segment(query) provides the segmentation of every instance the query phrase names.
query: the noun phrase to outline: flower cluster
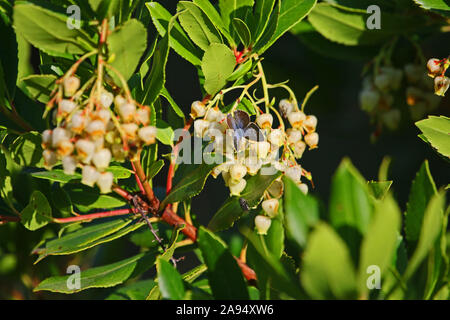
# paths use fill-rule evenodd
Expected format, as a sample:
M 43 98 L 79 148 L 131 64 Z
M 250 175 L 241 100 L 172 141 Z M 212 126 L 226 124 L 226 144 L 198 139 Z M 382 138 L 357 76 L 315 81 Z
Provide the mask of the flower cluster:
M 441 98 L 430 92 L 433 86 L 432 82 L 429 79 L 422 65 L 409 64 L 405 66 L 405 71 L 406 81 L 408 85 L 406 89 L 406 101 L 409 107 L 412 120 L 416 121 L 422 119 L 424 116 L 437 108 L 441 102 Z
M 384 126 L 391 130 L 397 129 L 401 119 L 401 113 L 400 109 L 395 107 L 394 101 L 397 94 L 402 86 L 406 85 L 406 104 L 410 106 L 409 110 L 412 120 L 420 120 L 424 115 L 438 107 L 440 103 L 440 98 L 428 92 L 432 84 L 422 66 L 414 64 L 406 64 L 403 69 L 399 69 L 389 66 L 383 66 L 378 68 L 374 75 L 366 77 L 363 82 L 363 88 L 359 96 L 361 109 L 369 113 L 372 119 L 376 121 L 380 127 Z
M 434 78 L 434 86 L 435 94 L 439 96 L 444 96 L 450 85 L 450 78 L 446 77 L 445 74 L 447 70 L 450 65 L 450 62 L 448 58 L 441 59 L 431 58 L 427 63 L 428 75 L 432 78 Z
M 120 95 L 115 96 L 103 87 L 101 91 L 97 90 L 84 101 L 79 91 L 80 81 L 75 75 L 63 78 L 61 86 L 54 98 L 58 108 L 54 112 L 55 128 L 46 130 L 42 134 L 43 156 L 46 168 L 50 169 L 61 161 L 65 174 L 74 174 L 78 166 L 82 172 L 82 183 L 89 186 L 97 185 L 102 193 L 110 193 L 113 182 L 113 173 L 106 171 L 112 160 L 120 161 L 134 157 L 142 146 L 155 143 L 156 128 L 150 125 L 150 109 L 145 106 L 137 107 L 135 102 Z
M 302 176 L 311 179 L 310 174 L 301 167 L 297 162 L 302 156 L 307 147 L 313 149 L 318 147 L 319 136 L 316 131 L 317 119 L 314 115 L 307 115 L 294 103 L 286 99 L 279 101 L 279 111 L 272 107 L 279 121 L 278 127 L 274 127 L 274 116 L 268 112 L 262 112 L 256 105 L 257 114 L 254 123 L 250 121 L 250 116 L 245 112 L 238 109 L 225 114 L 216 106 L 206 105 L 200 101 L 195 101 L 191 107 L 191 115 L 194 119 L 194 132 L 195 136 L 210 140 L 214 147 L 215 152 L 224 156 L 225 161 L 216 167 L 211 174 L 215 177 L 221 175 L 231 195 L 239 196 L 246 187 L 247 183 L 246 176 L 252 176 L 258 174 L 273 174 L 280 171 L 293 180 L 306 195 L 309 186 L 301 180 Z M 265 215 L 256 216 L 255 225 L 259 233 L 264 234 L 270 226 L 270 219 L 276 216 L 278 208 L 278 199 L 283 194 L 283 184 L 280 177 L 271 186 L 268 193 L 272 198 L 264 201 L 262 205 Z M 286 129 L 285 120 L 291 126 Z

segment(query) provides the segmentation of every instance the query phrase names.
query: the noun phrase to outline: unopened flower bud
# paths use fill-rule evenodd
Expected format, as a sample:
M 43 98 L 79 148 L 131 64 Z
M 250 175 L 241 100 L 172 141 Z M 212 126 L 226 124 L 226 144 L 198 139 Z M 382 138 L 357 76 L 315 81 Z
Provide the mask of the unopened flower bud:
M 149 124 L 150 120 L 150 111 L 148 107 L 142 107 L 144 108 L 139 108 L 136 112 L 136 121 L 144 126 L 146 126 Z
M 273 218 L 277 216 L 278 212 L 279 203 L 277 199 L 270 199 L 262 202 L 262 208 L 267 215 L 271 218 Z
M 434 83 L 435 85 L 435 94 L 439 96 L 444 96 L 450 85 L 450 80 L 448 77 L 444 76 L 437 76 L 435 79 Z
M 194 119 L 199 117 L 203 117 L 205 115 L 206 111 L 205 105 L 200 101 L 194 101 L 191 106 L 191 115 Z
M 296 129 L 300 129 L 302 127 L 303 123 L 306 119 L 306 115 L 301 111 L 294 111 L 296 112 L 291 112 L 288 116 L 289 123 L 290 123 L 292 127 Z
M 268 135 L 268 137 L 267 137 L 269 142 L 279 147 L 284 143 L 285 136 L 282 130 L 280 129 L 272 129 Z
M 286 133 L 287 133 L 287 140 L 289 144 L 293 144 L 301 140 L 302 138 L 302 134 L 300 130 L 293 129 L 289 128 L 291 129 L 288 129 Z
M 291 179 L 295 182 L 296 182 L 300 181 L 302 173 L 301 166 L 297 165 L 296 166 L 288 167 L 285 172 L 285 175 Z
M 140 128 L 138 132 L 138 134 L 139 138 L 147 145 L 152 144 L 154 144 L 156 140 L 157 131 L 157 128 L 153 126 L 145 126 L 147 127 Z
M 278 199 L 279 198 L 283 195 L 284 187 L 283 181 L 278 179 L 274 181 L 267 190 L 271 196 Z
M 297 141 L 296 143 L 292 145 L 293 153 L 294 151 L 294 156 L 297 158 L 301 158 L 306 148 L 306 143 L 302 141 Z
M 81 139 L 77 141 L 75 145 L 77 150 L 78 155 L 82 162 L 86 163 L 86 164 L 90 162 L 95 150 L 95 144 L 92 142 L 88 140 L 84 139 Z
M 261 161 L 260 161 L 255 157 L 247 157 L 244 161 L 245 165 L 247 168 L 247 173 L 252 176 L 257 174 L 260 169 L 262 165 Z
M 259 235 L 266 235 L 271 225 L 271 219 L 268 217 L 263 215 L 259 215 L 255 217 L 255 226 L 256 230 Z
M 136 106 L 132 103 L 124 103 L 118 107 L 118 112 L 122 119 L 126 122 L 130 122 L 134 120 L 134 118 L 136 110 Z
M 316 130 L 317 122 L 318 122 L 317 117 L 314 116 L 314 115 L 310 115 L 306 117 L 306 119 L 303 124 L 307 132 L 312 132 Z
M 57 154 L 61 157 L 67 156 L 73 153 L 74 147 L 72 143 L 68 140 L 64 140 L 60 142 L 57 149 Z
M 44 150 L 42 155 L 44 160 L 44 165 L 47 169 L 51 169 L 56 163 L 57 161 L 57 157 L 56 153 L 52 151 L 47 149 L 48 150 Z
M 64 99 L 60 101 L 58 105 L 58 115 L 64 117 L 71 113 L 76 107 L 76 103 L 70 100 Z
M 104 135 L 106 131 L 106 125 L 103 121 L 99 120 L 93 120 L 95 121 L 91 121 L 87 126 L 85 130 L 88 133 L 93 137 L 99 137 Z
M 89 186 L 93 187 L 95 183 L 96 183 L 98 179 L 100 174 L 99 173 L 94 167 L 86 165 L 86 166 L 83 167 L 82 172 L 82 178 L 81 183 Z
M 281 115 L 285 118 L 293 111 L 294 107 L 290 101 L 286 99 L 282 99 L 279 103 L 279 108 Z
M 105 91 L 101 93 L 100 98 L 100 103 L 102 107 L 107 109 L 111 107 L 113 100 L 114 102 L 114 97 L 112 93 L 107 91 Z
M 396 109 L 393 109 L 383 114 L 382 119 L 383 119 L 383 123 L 391 130 L 393 130 L 397 129 L 399 123 L 401 118 L 401 114 L 400 110 Z
M 52 135 L 52 146 L 55 148 L 57 148 L 62 141 L 69 141 L 71 137 L 70 132 L 64 128 L 58 127 L 54 129 Z
M 318 144 L 319 140 L 319 136 L 317 132 L 311 132 L 306 135 L 304 139 L 306 144 L 312 149 L 312 148 L 316 148 Z
M 257 115 L 256 122 L 260 128 L 264 129 L 268 129 L 272 127 L 273 121 L 273 117 L 270 113 L 266 113 L 258 116 Z
M 104 172 L 100 174 L 99 174 L 98 178 L 96 182 L 96 183 L 99 188 L 101 193 L 110 193 L 113 182 L 114 177 L 112 173 L 110 172 Z
M 66 78 L 63 83 L 65 95 L 70 97 L 71 96 L 76 92 L 80 85 L 80 81 L 77 77 L 73 76 L 69 76 L 71 77 Z
M 380 100 L 380 95 L 378 91 L 371 88 L 367 89 L 365 89 L 361 92 L 359 97 L 361 106 L 361 109 L 370 112 L 376 108 L 379 104 Z
M 434 58 L 428 60 L 427 65 L 428 75 L 433 78 L 440 75 L 444 72 L 444 64 L 441 60 Z
M 77 163 L 75 158 L 71 156 L 64 156 L 66 157 L 62 158 L 62 163 L 63 169 L 65 174 L 72 175 L 74 174 L 76 169 Z
M 237 196 L 245 189 L 247 182 L 245 179 L 242 179 L 238 181 L 235 183 L 234 184 L 233 179 L 230 179 L 228 183 L 229 183 L 229 187 L 231 195 L 233 195 Z
M 308 194 L 308 185 L 304 183 L 299 183 L 298 186 L 301 191 L 306 195 Z
M 230 176 L 232 180 L 232 181 L 236 182 L 240 180 L 246 176 L 247 170 L 246 166 L 245 166 L 241 164 L 235 164 L 231 166 L 229 172 L 230 172 Z
M 269 142 L 265 141 L 261 141 L 256 143 L 257 145 L 257 154 L 258 158 L 263 159 L 265 159 L 270 151 L 271 145 Z
M 93 164 L 97 167 L 96 168 L 102 171 L 108 167 L 111 160 L 111 153 L 109 149 L 102 149 L 94 153 L 92 160 Z
M 96 114 L 96 118 L 97 118 L 102 121 L 105 125 L 110 122 L 111 116 L 111 112 L 109 110 L 105 109 L 100 109 Z
M 128 139 L 134 140 L 136 138 L 137 132 L 139 128 L 137 124 L 133 123 L 129 123 L 125 124 L 122 124 L 121 127 L 123 131 L 126 135 Z
M 206 120 L 212 122 L 217 122 L 221 120 L 223 116 L 222 112 L 219 110 L 214 109 L 216 108 L 211 108 L 206 112 L 205 119 Z
M 419 82 L 420 81 L 425 70 L 423 66 L 419 65 L 411 64 L 407 64 L 404 68 L 406 79 L 410 84 L 415 84 Z
M 44 131 L 43 130 L 42 137 L 42 145 L 45 147 L 50 146 L 52 143 L 52 131 L 48 129 Z
M 111 145 L 111 150 L 115 160 L 121 162 L 125 160 L 127 154 L 126 153 L 124 149 L 122 144 L 118 143 Z
M 419 89 L 415 87 L 408 87 L 406 90 L 406 100 L 408 105 L 410 106 L 414 106 L 423 96 L 423 92 Z
M 114 104 L 118 111 L 118 108 L 127 102 L 127 100 L 122 96 L 120 95 L 118 95 L 114 97 Z
M 194 121 L 194 132 L 195 136 L 199 137 L 203 137 L 207 129 L 209 128 L 210 122 L 205 120 L 200 119 Z
M 81 112 L 76 112 L 76 113 L 72 115 L 69 125 L 69 129 L 73 132 L 79 134 L 83 131 L 86 124 L 86 119 L 82 112 L 80 111 Z

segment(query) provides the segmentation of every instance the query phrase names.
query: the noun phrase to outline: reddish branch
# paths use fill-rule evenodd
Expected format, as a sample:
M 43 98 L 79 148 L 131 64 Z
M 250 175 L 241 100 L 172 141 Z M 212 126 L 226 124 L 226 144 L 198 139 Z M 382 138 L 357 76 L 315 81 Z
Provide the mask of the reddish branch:
M 188 223 L 182 218 L 175 213 L 170 205 L 169 205 L 164 208 L 161 215 L 161 219 L 165 222 L 174 227 L 179 227 L 184 226 L 181 232 L 195 243 L 197 240 L 197 229 L 193 225 Z M 148 199 L 150 203 L 140 200 L 139 204 L 143 209 L 154 214 L 159 213 L 159 202 L 155 197 L 153 192 L 146 178 L 139 160 L 133 162 L 137 178 L 141 181 Z M 257 280 L 255 272 L 242 261 L 237 258 L 235 258 L 245 278 L 249 281 L 255 281 Z M 121 196 L 129 201 L 135 197 L 119 187 L 115 187 L 114 191 Z M 147 192 L 148 187 L 152 192 Z

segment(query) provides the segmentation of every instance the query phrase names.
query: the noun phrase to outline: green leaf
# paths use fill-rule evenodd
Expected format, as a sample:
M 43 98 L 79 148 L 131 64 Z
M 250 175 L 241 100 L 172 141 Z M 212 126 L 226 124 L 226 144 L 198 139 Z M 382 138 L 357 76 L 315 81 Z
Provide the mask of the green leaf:
M 4 89 L 0 88 L 0 102 L 1 100 L 2 90 L 5 90 L 5 94 L 9 101 L 13 101 L 16 88 L 16 84 L 18 72 L 18 44 L 16 39 L 16 35 L 12 26 L 8 25 L 0 18 L 0 34 L 2 34 L 2 38 L 3 48 L 0 52 L 0 68 L 3 72 L 0 82 L 0 86 L 4 86 Z
M 172 128 L 164 121 L 160 119 L 156 119 L 156 124 L 157 132 L 156 137 L 161 143 L 172 146 L 174 142 L 174 132 Z
M 199 228 L 198 244 L 205 262 L 208 268 L 208 277 L 210 286 L 214 296 L 217 299 L 231 299 L 236 300 L 249 299 L 249 297 L 245 281 L 241 271 L 236 261 L 228 249 L 225 243 L 217 236 L 203 227 Z
M 356 61 L 367 61 L 373 58 L 378 53 L 379 49 L 377 46 L 358 46 L 358 47 L 342 45 L 327 39 L 314 29 L 310 23 L 306 21 L 302 21 L 291 29 L 291 33 L 297 36 L 303 44 L 313 51 L 322 55 L 323 56 L 341 60 Z
M 227 79 L 227 81 L 234 81 L 244 76 L 251 70 L 252 66 L 253 65 L 251 60 L 249 60 L 239 65 Z
M 422 8 L 430 10 L 434 9 L 435 10 L 439 10 L 450 11 L 450 7 L 449 3 L 445 0 L 414 0 L 415 3 L 419 4 Z
M 160 92 L 160 95 L 164 97 L 169 103 L 171 106 L 173 110 L 179 117 L 184 119 L 185 117 L 183 112 L 181 109 L 172 97 L 168 91 L 165 87 L 163 87 Z
M 13 190 L 12 186 L 10 173 L 7 168 L 7 159 L 2 149 L 0 149 L 0 193 L 1 199 L 7 203 L 10 208 L 14 208 L 13 203 L 12 205 L 13 199 Z
M 319 210 L 317 200 L 309 196 L 305 195 L 291 179 L 284 177 L 283 179 L 285 191 L 284 192 L 284 206 L 286 225 L 289 237 L 294 239 L 301 247 L 305 246 L 309 229 L 317 223 L 319 218 Z
M 365 10 L 354 9 L 335 6 L 324 3 L 319 3 L 309 15 L 309 21 L 314 27 L 319 32 L 326 38 L 332 41 L 347 45 L 372 45 L 383 42 L 394 35 L 415 30 L 424 23 L 425 16 L 402 16 L 383 12 L 381 19 L 383 28 L 371 30 L 367 28 L 366 23 L 370 14 Z
M 16 4 L 14 7 L 14 26 L 17 31 L 24 36 L 24 38 L 34 46 L 43 51 L 48 53 L 71 54 L 82 54 L 95 48 L 95 46 L 89 36 L 81 29 L 69 29 L 67 26 L 67 16 L 43 8 L 32 4 Z
M 74 205 L 80 210 L 84 212 L 94 209 L 110 209 L 114 208 L 121 207 L 127 204 L 123 199 L 115 196 L 110 195 L 100 194 L 98 189 L 83 185 L 79 184 L 64 184 L 64 189 L 70 197 Z
M 80 273 L 80 288 L 69 288 L 68 284 L 73 284 L 73 278 L 75 275 L 60 276 L 47 278 L 38 285 L 34 290 L 35 292 L 40 291 L 49 291 L 69 294 L 79 292 L 91 288 L 106 288 L 115 286 L 124 282 L 128 279 L 133 276 L 136 271 L 150 266 L 154 263 L 156 255 L 154 252 L 146 254 L 142 253 L 121 261 L 103 266 L 91 268 Z
M 31 166 L 42 167 L 44 162 L 42 157 L 41 136 L 38 132 L 29 132 L 20 136 L 15 140 L 11 146 L 11 156 L 14 161 L 18 164 L 22 166 Z
M 147 44 L 147 32 L 142 23 L 135 19 L 131 19 L 121 26 L 115 29 L 108 37 L 109 56 L 115 55 L 111 63 L 110 63 L 115 69 L 119 71 L 126 81 L 133 75 L 143 54 L 144 54 Z M 116 83 L 120 83 L 119 77 L 113 72 L 111 72 L 112 77 L 114 78 Z
M 174 22 L 173 30 L 171 32 L 171 36 L 169 41 L 170 47 L 172 47 L 178 54 L 191 63 L 196 66 L 201 65 L 201 60 L 202 54 L 201 50 L 194 45 L 188 37 L 181 27 L 179 23 Z M 160 35 L 164 37 L 166 34 L 172 15 L 160 4 L 156 2 L 147 2 L 146 5 L 150 13 L 153 22 Z
M 235 197 L 235 196 L 228 198 L 219 210 L 218 210 L 209 223 L 208 228 L 213 231 L 218 231 L 226 229 L 232 226 L 236 220 L 240 219 L 244 212 L 239 202 L 239 198 L 245 199 L 250 207 L 254 207 L 259 204 L 265 191 L 281 174 L 280 172 L 273 175 L 263 175 L 259 174 L 251 177 L 247 180 L 247 184 L 244 190 L 241 192 L 240 197 Z
M 126 286 L 119 289 L 115 291 L 106 298 L 106 300 L 145 300 L 150 290 L 155 286 L 155 282 L 152 280 L 142 280 Z
M 332 182 L 329 211 L 331 224 L 345 241 L 349 247 L 354 258 L 358 258 L 356 256 L 361 238 L 367 231 L 372 211 L 372 208 L 367 183 L 357 170 L 351 163 L 349 159 L 344 159 L 341 163 L 333 178 Z
M 121 166 L 111 165 L 105 170 L 112 173 L 113 173 L 115 179 L 126 179 L 130 177 L 133 172 L 130 170 Z
M 159 289 L 163 298 L 165 299 L 180 300 L 184 298 L 185 292 L 183 281 L 181 276 L 178 272 L 170 263 L 163 259 L 158 258 L 156 264 L 157 271 L 158 275 L 158 283 Z
M 374 216 L 369 226 L 368 231 L 362 242 L 358 275 L 359 293 L 364 295 L 368 292 L 367 279 L 368 277 L 367 268 L 373 265 L 377 266 L 380 270 L 381 277 L 385 274 L 392 263 L 394 254 L 397 246 L 397 240 L 401 223 L 401 212 L 397 205 L 391 196 L 387 196 L 386 198 L 376 205 Z
M 382 200 L 387 194 L 393 182 L 394 181 L 370 181 L 368 182 L 369 190 L 375 199 L 377 199 Z
M 144 84 L 144 94 L 142 100 L 143 104 L 150 105 L 154 104 L 161 91 L 164 87 L 165 81 L 165 69 L 168 57 L 169 49 L 169 35 L 172 28 L 172 23 L 169 23 L 168 32 L 158 43 L 153 56 L 152 65 L 151 71 Z
M 177 7 L 178 12 L 180 12 L 179 17 L 180 23 L 181 25 L 193 42 L 203 50 L 205 50 L 213 43 L 222 43 L 222 37 L 208 17 L 197 5 L 192 2 L 184 1 L 179 1 Z
M 303 264 L 300 269 L 300 278 L 304 288 L 313 299 L 329 299 L 333 298 L 342 299 L 348 299 L 355 298 L 356 280 L 355 273 L 348 249 L 342 240 L 330 227 L 325 224 L 319 224 L 310 236 L 306 250 L 303 256 Z
M 28 229 L 32 231 L 36 230 L 48 224 L 52 219 L 52 211 L 49 203 L 44 195 L 39 191 L 36 190 L 32 193 L 29 204 L 22 210 L 21 215 L 21 221 L 24 226 Z
M 219 0 L 218 4 L 224 25 L 226 26 L 228 30 L 232 31 L 232 22 L 234 18 L 238 18 L 246 22 L 249 14 L 252 14 L 252 8 L 255 0 L 242 0 L 238 1 L 234 0 Z M 235 33 L 231 32 L 233 39 L 237 40 Z
M 445 202 L 445 192 L 441 191 L 433 196 L 427 206 L 425 212 L 418 242 L 415 252 L 411 258 L 404 274 L 404 278 L 407 279 L 414 274 L 417 268 L 426 256 L 434 244 L 442 229 L 443 219 L 443 213 Z
M 279 292 L 282 292 L 295 299 L 303 299 L 305 298 L 301 291 L 297 277 L 288 272 L 280 260 L 280 258 L 274 255 L 272 251 L 268 251 L 264 245 L 265 237 L 263 236 L 257 236 L 254 230 L 250 230 L 246 226 L 239 230 L 247 237 L 249 243 L 247 251 L 247 257 L 249 266 L 253 268 L 257 275 L 258 279 L 258 287 L 262 295 L 261 299 L 270 299 L 269 293 L 269 289 L 272 288 Z
M 51 171 L 42 171 L 34 172 L 30 174 L 31 176 L 39 179 L 43 179 L 55 182 L 67 183 L 73 180 L 80 179 L 81 179 L 81 174 L 77 173 L 76 173 L 72 175 L 65 174 L 63 170 L 59 169 L 55 169 Z
M 157 161 L 152 163 L 149 168 L 147 176 L 147 179 L 151 180 L 152 179 L 157 175 L 164 165 L 164 161 L 163 160 L 159 160 Z
M 229 32 L 228 26 L 224 23 L 220 15 L 215 8 L 213 4 L 208 0 L 193 0 L 193 4 L 194 2 L 208 17 L 210 21 L 212 21 L 219 31 L 225 36 L 231 47 L 235 47 L 234 41 Z
M 163 208 L 170 203 L 183 201 L 192 197 L 200 193 L 203 188 L 207 178 L 211 172 L 218 164 L 215 163 L 211 164 L 204 163 L 196 166 L 196 168 L 183 177 L 173 188 L 166 198 L 162 201 L 161 206 Z
M 234 29 L 245 48 L 249 48 L 251 43 L 251 37 L 252 37 L 249 29 L 245 22 L 238 18 L 234 18 L 232 21 L 233 30 Z
M 277 22 L 275 31 L 268 42 L 264 43 L 264 35 L 259 42 L 262 42 L 263 48 L 258 52 L 261 53 L 268 49 L 274 42 L 298 23 L 305 17 L 309 14 L 316 4 L 316 0 L 285 0 L 281 2 L 281 6 L 279 16 Z
M 204 87 L 207 92 L 212 95 L 221 89 L 226 84 L 226 80 L 233 72 L 236 62 L 235 56 L 230 48 L 223 44 L 214 43 L 207 48 L 202 59 L 201 68 L 205 77 Z
M 416 125 L 422 132 L 425 137 L 427 142 L 441 154 L 445 157 L 450 158 L 450 118 L 443 116 L 438 117 L 436 116 L 429 116 L 428 119 L 421 120 L 415 123 Z
M 412 250 L 414 249 L 419 238 L 424 218 L 425 211 L 431 199 L 437 192 L 437 190 L 429 169 L 428 161 L 425 161 L 416 175 L 411 187 L 405 215 L 405 232 L 406 238 Z
M 269 22 L 271 13 L 275 4 L 275 0 L 255 0 L 254 12 L 256 19 L 256 29 L 253 33 L 253 43 L 257 42 L 264 32 Z
M 126 227 L 132 220 L 121 218 L 86 226 L 73 232 L 65 234 L 65 235 L 59 238 L 52 239 L 46 242 L 44 247 L 35 249 L 32 253 L 40 255 L 36 263 L 49 255 L 66 255 L 81 251 L 83 247 L 112 234 Z

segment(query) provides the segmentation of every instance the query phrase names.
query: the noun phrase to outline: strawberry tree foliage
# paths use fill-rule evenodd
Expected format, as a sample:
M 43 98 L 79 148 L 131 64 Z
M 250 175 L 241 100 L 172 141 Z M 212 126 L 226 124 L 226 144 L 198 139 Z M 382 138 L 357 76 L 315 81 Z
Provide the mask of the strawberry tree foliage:
M 35 266 L 28 266 L 21 279 L 39 296 L 47 292 L 84 296 L 81 291 L 103 287 L 109 299 L 449 299 L 448 237 L 446 191 L 435 184 L 426 160 L 412 183 L 407 205 L 397 203 L 388 174 L 388 161 L 382 162 L 378 181 L 367 181 L 347 157 L 343 160 L 332 178 L 330 200 L 326 206 L 313 193 L 313 173 L 302 166 L 302 158 L 319 147 L 319 119 L 310 112 L 308 102 L 318 85 L 307 92 L 294 92 L 286 80 L 275 84 L 264 70 L 264 54 L 288 31 L 315 50 L 339 58 L 358 57 L 368 61 L 360 97 L 362 108 L 371 114 L 378 136 L 383 128 L 396 129 L 406 109 L 415 122 L 438 107 L 450 83 L 445 74 L 450 63 L 448 58 L 425 60 L 420 42 L 446 24 L 450 8 L 445 1 L 258 0 L 178 1 L 175 10 L 166 8 L 163 2 L 93 0 L 85 1 L 0 1 L 0 26 L 3 44 L 0 53 L 0 237 L 0 272 L 17 268 L 16 262 L 31 243 Z M 177 76 L 165 71 L 172 50 L 196 70 L 201 90 L 187 115 L 166 88 L 166 78 Z M 421 138 L 449 160 L 450 121 L 446 116 L 433 116 L 417 122 Z M 208 179 L 218 179 L 229 189 L 229 198 L 201 224 L 192 199 L 202 192 Z M 366 28 L 367 6 L 375 4 L 382 8 L 382 30 Z M 74 274 L 61 272 L 61 265 L 81 267 L 79 282 L 73 282 Z M 112 257 L 102 266 L 93 262 L 96 256 L 108 254 Z M 406 60 L 401 55 L 404 42 L 415 52 Z M 121 256 L 112 251 L 115 246 L 136 248 Z M 77 19 L 68 21 L 69 8 L 80 11 Z M 29 64 L 33 53 L 38 56 L 37 66 Z M 25 238 L 17 238 L 23 229 L 28 230 Z M 193 254 L 195 262 L 184 261 Z

